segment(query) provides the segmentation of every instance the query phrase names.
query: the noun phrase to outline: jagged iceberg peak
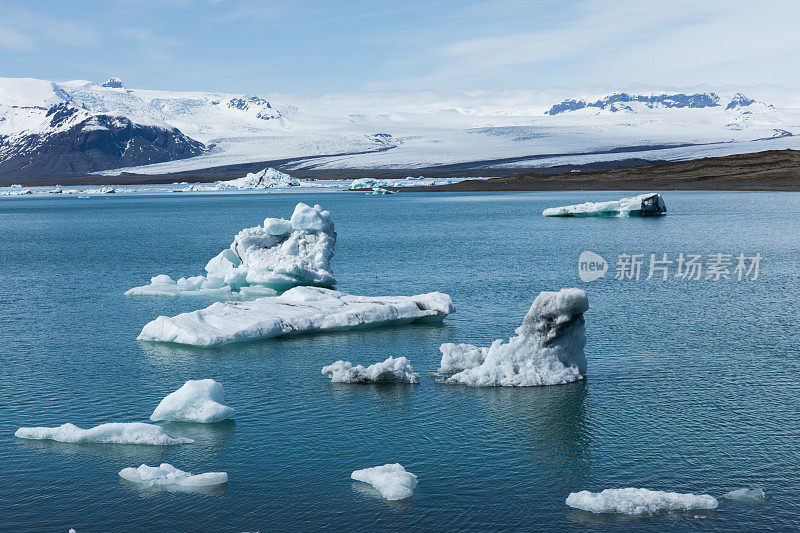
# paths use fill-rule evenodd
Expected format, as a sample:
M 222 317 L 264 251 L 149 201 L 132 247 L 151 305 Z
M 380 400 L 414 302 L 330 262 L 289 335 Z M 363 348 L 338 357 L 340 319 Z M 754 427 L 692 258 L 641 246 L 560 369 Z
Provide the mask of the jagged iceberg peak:
M 440 346 L 442 356 L 439 373 L 447 383 L 475 386 L 532 386 L 561 384 L 579 380 L 586 376 L 587 366 L 584 351 L 586 339 L 583 313 L 588 310 L 588 297 L 582 289 L 566 288 L 556 292 L 543 291 L 538 295 L 524 319 L 521 326 L 516 329 L 516 335 L 507 341 L 495 340 L 489 348 L 463 344 L 446 343 Z
M 603 202 L 592 202 L 545 209 L 542 214 L 546 217 L 625 217 L 648 216 L 657 216 L 666 214 L 667 210 L 665 203 L 661 195 L 657 193 L 648 193 L 632 197 L 628 197 L 618 200 Z
M 389 500 L 401 500 L 411 497 L 418 483 L 417 475 L 407 472 L 405 468 L 399 463 L 393 463 L 354 471 L 351 475 L 351 479 L 369 484 L 379 491 L 384 499 Z
M 715 498 L 707 494 L 696 495 L 689 493 L 683 493 L 648 490 L 643 488 L 625 488 L 621 489 L 606 489 L 598 493 L 587 491 L 582 491 L 569 494 L 566 500 L 566 504 L 571 507 L 598 514 L 614 513 L 639 516 L 654 515 L 673 511 L 709 510 L 717 508 L 718 502 Z
M 347 383 L 419 383 L 421 375 L 415 371 L 406 357 L 389 357 L 385 361 L 373 364 L 366 367 L 359 365 L 354 366 L 351 362 L 339 360 L 322 368 L 322 374 L 329 376 L 332 382 Z
M 221 384 L 212 379 L 203 379 L 201 380 L 189 380 L 177 390 L 166 396 L 159 404 L 149 419 L 153 421 L 174 421 L 212 423 L 228 419 L 233 415 L 234 409 L 223 404 L 224 400 L 224 392 Z
M 122 80 L 118 77 L 114 76 L 109 79 L 105 82 L 100 85 L 103 87 L 119 89 L 123 89 L 125 88 Z
M 117 423 L 102 424 L 89 429 L 83 429 L 71 423 L 67 423 L 57 427 L 21 427 L 14 433 L 17 438 L 40 440 L 50 440 L 67 443 L 98 443 L 156 445 L 160 446 L 193 443 L 192 439 L 180 437 L 173 437 L 167 434 L 161 426 L 139 422 L 127 423 Z
M 127 481 L 146 487 L 153 487 L 171 490 L 188 491 L 220 485 L 228 482 L 228 474 L 224 472 L 210 472 L 199 474 L 193 474 L 178 469 L 167 463 L 162 463 L 157 467 L 153 467 L 143 464 L 137 468 L 129 467 L 121 470 L 118 475 Z
M 290 219 L 276 218 L 266 218 L 262 225 L 244 229 L 237 234 L 229 248 L 221 252 L 206 264 L 207 276 L 196 276 L 175 280 L 164 274 L 153 277 L 150 284 L 128 290 L 126 295 L 163 295 L 198 294 L 226 296 L 233 292 L 246 297 L 274 296 L 276 292 L 303 285 L 332 286 L 335 281 L 330 265 L 337 236 L 330 212 L 322 209 L 318 204 L 313 207 L 298 202 Z
M 249 173 L 243 177 L 231 180 L 218 182 L 216 188 L 222 190 L 227 189 L 248 190 L 278 188 L 287 188 L 300 186 L 301 182 L 288 174 L 270 167 L 254 173 Z

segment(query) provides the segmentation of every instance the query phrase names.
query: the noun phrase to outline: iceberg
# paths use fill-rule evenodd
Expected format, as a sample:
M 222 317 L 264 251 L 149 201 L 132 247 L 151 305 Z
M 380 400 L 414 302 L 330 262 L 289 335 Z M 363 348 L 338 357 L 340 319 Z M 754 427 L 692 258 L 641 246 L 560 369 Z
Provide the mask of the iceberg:
M 159 404 L 150 417 L 150 421 L 174 421 L 208 423 L 218 422 L 230 418 L 234 412 L 233 408 L 223 405 L 224 399 L 224 394 L 222 385 L 211 378 L 200 380 L 189 380 L 177 390 L 166 396 Z
M 153 277 L 150 284 L 128 290 L 125 294 L 131 296 L 163 295 L 168 296 L 187 294 L 210 295 L 223 295 L 233 292 L 245 297 L 258 297 L 274 295 L 279 291 L 302 285 L 331 286 L 336 282 L 329 263 L 333 255 L 336 236 L 330 214 L 317 205 L 313 207 L 298 202 L 290 219 L 270 218 L 265 219 L 263 225 L 244 229 L 236 235 L 232 244 L 209 261 L 205 268 L 207 274 L 174 280 L 169 276 L 164 274 Z
M 579 380 L 586 375 L 587 365 L 583 350 L 586 342 L 583 313 L 588 310 L 588 299 L 585 291 L 575 288 L 569 288 L 554 292 L 542 291 L 534 301 L 520 327 L 516 331 L 517 335 L 507 341 L 495 340 L 489 348 L 463 344 L 444 343 L 440 347 L 442 356 L 439 372 L 446 383 L 476 386 L 533 386 L 562 384 Z
M 665 202 L 659 193 L 649 193 L 633 197 L 624 198 L 615 201 L 601 202 L 588 202 L 580 204 L 545 209 L 542 214 L 546 217 L 628 217 L 665 215 L 667 210 Z
M 330 365 L 323 367 L 322 374 L 329 376 L 332 382 L 347 383 L 385 383 L 389 382 L 412 383 L 420 383 L 420 374 L 414 371 L 407 358 L 403 357 L 395 358 L 389 357 L 385 361 L 373 364 L 365 368 L 361 365 L 353 366 L 351 362 L 339 360 Z
M 418 483 L 416 475 L 406 471 L 404 467 L 398 463 L 394 463 L 353 471 L 350 479 L 370 484 L 381 493 L 384 499 L 389 500 L 401 500 L 411 497 Z
M 217 182 L 216 187 L 219 190 L 231 189 L 246 190 L 278 188 L 284 188 L 297 187 L 301 185 L 300 181 L 291 177 L 290 175 L 277 170 L 273 168 L 267 168 L 255 173 L 249 173 L 244 177 L 226 181 Z
M 744 488 L 728 492 L 722 496 L 725 500 L 755 503 L 759 503 L 767 500 L 768 496 L 762 488 L 755 487 L 753 488 Z
M 625 488 L 623 489 L 606 489 L 599 493 L 584 491 L 569 494 L 566 500 L 566 504 L 571 507 L 594 513 L 614 513 L 639 516 L 652 515 L 673 511 L 708 510 L 717 508 L 718 502 L 715 498 L 707 494 L 697 495 L 689 493 L 683 493 L 656 491 L 640 488 Z
M 367 195 L 387 195 L 394 194 L 394 191 L 380 187 L 374 187 L 371 192 L 364 193 Z
M 304 333 L 353 329 L 398 324 L 439 322 L 454 310 L 450 296 L 436 292 L 412 296 L 395 296 L 377 297 L 357 296 L 319 287 L 295 287 L 276 297 L 261 298 L 250 301 L 237 301 L 217 302 L 206 308 L 172 317 L 160 316 L 144 326 L 137 340 L 167 342 L 205 347 Z
M 379 185 L 379 183 L 377 180 L 370 178 L 360 178 L 353 181 L 350 186 L 350 190 L 365 189 L 370 189 Z
M 72 424 L 67 423 L 55 428 L 43 427 L 24 427 L 19 429 L 14 433 L 17 438 L 40 440 L 50 440 L 67 443 L 102 443 L 125 444 L 155 445 L 160 446 L 193 443 L 192 439 L 180 437 L 173 437 L 167 434 L 161 426 L 145 423 L 136 422 L 132 423 L 107 423 L 88 429 L 83 429 Z
M 155 487 L 178 490 L 190 490 L 214 486 L 227 483 L 228 475 L 224 472 L 212 472 L 194 475 L 178 469 L 166 462 L 157 467 L 153 467 L 143 464 L 137 468 L 129 467 L 121 470 L 118 475 L 127 481 L 148 487 Z

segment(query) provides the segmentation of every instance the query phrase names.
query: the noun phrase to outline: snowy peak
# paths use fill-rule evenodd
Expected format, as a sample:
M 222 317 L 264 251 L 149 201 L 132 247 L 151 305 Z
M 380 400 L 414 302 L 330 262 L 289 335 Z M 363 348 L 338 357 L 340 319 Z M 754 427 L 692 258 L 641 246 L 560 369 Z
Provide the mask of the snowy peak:
M 121 79 L 115 76 L 111 78 L 105 82 L 101 84 L 102 87 L 118 89 L 125 89 L 124 85 Z
M 230 98 L 227 102 L 227 108 L 245 113 L 254 114 L 256 118 L 263 120 L 269 120 L 282 118 L 281 113 L 272 107 L 269 101 L 254 95 L 246 95 L 241 97 L 236 97 Z
M 720 98 L 716 93 L 706 93 L 684 94 L 634 95 L 623 93 L 615 93 L 592 102 L 582 99 L 568 99 L 554 105 L 545 114 L 553 115 L 590 108 L 613 112 L 636 112 L 632 104 L 638 103 L 643 104 L 645 108 L 651 109 L 666 108 L 706 108 L 719 106 Z

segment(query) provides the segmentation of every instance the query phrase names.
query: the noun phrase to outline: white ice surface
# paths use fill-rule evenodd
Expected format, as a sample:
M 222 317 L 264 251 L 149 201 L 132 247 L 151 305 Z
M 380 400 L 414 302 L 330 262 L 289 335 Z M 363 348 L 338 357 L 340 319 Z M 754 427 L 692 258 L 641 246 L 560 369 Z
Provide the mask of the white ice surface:
M 253 173 L 249 173 L 243 177 L 232 180 L 217 182 L 216 187 L 219 189 L 237 189 L 241 190 L 297 187 L 301 185 L 301 181 L 293 178 L 288 174 L 284 173 L 273 168 L 267 168 L 261 171 Z
M 243 296 L 267 296 L 298 285 L 310 285 L 329 286 L 335 282 L 329 263 L 333 255 L 336 237 L 330 213 L 317 205 L 313 207 L 298 202 L 290 219 L 266 218 L 262 225 L 241 230 L 235 237 L 231 245 L 209 261 L 206 266 L 207 276 L 196 276 L 175 280 L 164 274 L 153 277 L 149 285 L 128 289 L 126 296 L 199 294 L 204 295 L 224 295 L 237 291 Z M 242 292 L 244 287 L 253 287 Z
M 751 488 L 743 488 L 731 491 L 723 495 L 723 499 L 734 501 L 748 502 L 755 503 L 762 502 L 768 499 L 768 496 L 762 488 L 756 487 Z
M 454 310 L 450 296 L 437 292 L 411 296 L 368 297 L 352 295 L 317 287 L 296 287 L 277 297 L 260 298 L 252 301 L 218 302 L 204 309 L 171 317 L 161 316 L 144 326 L 137 340 L 168 342 L 207 347 L 292 334 L 351 329 L 417 322 L 431 322 L 440 321 Z
M 583 491 L 572 493 L 566 498 L 566 504 L 571 507 L 594 513 L 612 513 L 632 515 L 653 515 L 673 511 L 706 510 L 715 509 L 718 505 L 718 501 L 713 497 L 707 494 L 697 495 L 689 493 L 683 493 L 656 491 L 640 488 L 626 488 L 622 489 L 606 489 L 598 493 Z
M 157 467 L 153 467 L 143 464 L 137 468 L 129 467 L 121 470 L 118 475 L 127 481 L 147 487 L 154 487 L 178 490 L 189 490 L 219 485 L 228 482 L 228 474 L 224 472 L 211 472 L 194 475 L 178 469 L 166 462 Z
M 586 203 L 545 209 L 542 215 L 546 217 L 563 217 L 567 216 L 580 217 L 598 216 L 619 217 L 641 216 L 662 214 L 666 213 L 666 206 L 660 194 L 654 193 L 648 193 L 633 197 L 629 197 L 618 200 L 603 202 L 586 202 Z
M 588 308 L 588 299 L 584 290 L 568 288 L 555 292 L 541 292 L 536 298 L 521 325 L 516 331 L 517 335 L 507 341 L 495 340 L 489 348 L 463 344 L 444 343 L 440 347 L 442 357 L 439 371 L 447 383 L 475 386 L 530 386 L 562 384 L 582 379 L 586 374 L 586 361 L 583 350 L 586 340 L 583 314 Z
M 364 482 L 369 484 L 379 491 L 385 500 L 401 500 L 411 497 L 418 483 L 416 475 L 406 471 L 404 467 L 398 463 L 394 463 L 354 471 L 351 475 L 352 480 Z
M 414 371 L 407 358 L 403 357 L 395 358 L 390 356 L 385 361 L 373 364 L 366 367 L 359 365 L 353 366 L 352 362 L 339 360 L 322 368 L 322 374 L 329 376 L 332 382 L 351 383 L 383 383 L 387 382 L 420 383 L 420 374 Z
M 192 439 L 180 437 L 173 437 L 167 434 L 161 426 L 137 422 L 131 423 L 107 423 L 88 429 L 83 429 L 69 423 L 54 428 L 46 427 L 24 427 L 17 430 L 14 435 L 19 438 L 41 440 L 50 440 L 68 443 L 102 443 L 125 444 L 158 445 L 171 445 L 193 443 Z
M 189 380 L 177 390 L 164 397 L 149 418 L 153 421 L 176 421 L 208 423 L 218 422 L 232 417 L 234 409 L 223 404 L 224 400 L 224 392 L 221 384 L 212 379 L 204 379 L 200 380 Z

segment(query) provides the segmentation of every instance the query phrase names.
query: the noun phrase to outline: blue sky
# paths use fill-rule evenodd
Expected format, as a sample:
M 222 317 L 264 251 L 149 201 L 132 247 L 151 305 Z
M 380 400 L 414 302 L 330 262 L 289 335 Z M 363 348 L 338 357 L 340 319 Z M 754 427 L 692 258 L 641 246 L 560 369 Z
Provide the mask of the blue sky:
M 436 1 L 382 1 L 136 0 L 0 1 L 0 76 L 100 80 L 119 74 L 129 87 L 180 90 L 212 90 L 255 93 L 321 93 L 351 91 L 550 88 L 603 85 L 623 88 L 637 83 L 667 86 L 775 84 L 800 87 L 800 33 L 796 28 L 800 15 L 800 1 L 680 0 L 661 2 L 642 0 Z

